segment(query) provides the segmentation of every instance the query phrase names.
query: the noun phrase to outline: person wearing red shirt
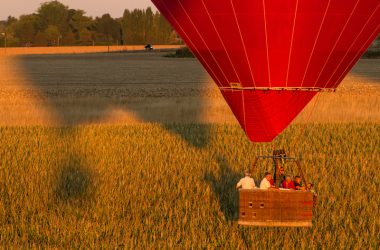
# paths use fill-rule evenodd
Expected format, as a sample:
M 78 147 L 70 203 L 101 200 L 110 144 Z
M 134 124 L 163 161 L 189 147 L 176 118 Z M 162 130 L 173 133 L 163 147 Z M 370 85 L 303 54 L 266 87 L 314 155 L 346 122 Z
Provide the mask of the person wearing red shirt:
M 296 189 L 295 186 L 294 182 L 291 180 L 290 176 L 286 176 L 285 180 L 282 183 L 282 188 L 295 190 Z

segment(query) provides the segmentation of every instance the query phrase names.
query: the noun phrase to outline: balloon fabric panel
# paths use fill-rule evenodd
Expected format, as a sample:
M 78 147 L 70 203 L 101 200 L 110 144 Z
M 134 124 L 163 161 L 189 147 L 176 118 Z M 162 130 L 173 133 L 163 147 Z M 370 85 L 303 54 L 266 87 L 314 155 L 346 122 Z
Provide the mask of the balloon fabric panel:
M 253 141 L 270 141 L 283 131 L 319 91 L 335 89 L 345 77 L 379 33 L 380 29 L 380 0 L 151 0 L 173 26 L 214 80 L 249 138 Z

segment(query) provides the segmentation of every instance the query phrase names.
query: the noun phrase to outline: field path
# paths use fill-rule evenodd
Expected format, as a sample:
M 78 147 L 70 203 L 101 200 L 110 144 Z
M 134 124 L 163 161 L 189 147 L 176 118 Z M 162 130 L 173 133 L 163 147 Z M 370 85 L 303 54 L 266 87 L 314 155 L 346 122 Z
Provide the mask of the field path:
M 50 54 L 54 55 L 61 54 L 78 54 L 97 53 L 114 52 L 139 51 L 143 51 L 145 46 L 143 45 L 126 45 L 122 46 L 74 46 L 52 47 L 18 47 L 4 48 L 0 48 L 0 56 L 6 56 L 29 55 L 41 55 Z M 181 45 L 154 45 L 154 48 L 158 50 L 175 49 L 182 47 Z

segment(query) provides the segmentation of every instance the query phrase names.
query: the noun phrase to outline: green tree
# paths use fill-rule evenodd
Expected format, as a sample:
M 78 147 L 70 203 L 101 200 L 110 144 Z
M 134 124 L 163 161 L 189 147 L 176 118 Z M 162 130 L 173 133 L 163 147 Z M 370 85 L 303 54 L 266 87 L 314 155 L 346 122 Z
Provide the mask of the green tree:
M 51 1 L 41 4 L 41 5 L 38 10 L 37 13 L 40 18 L 40 30 L 44 30 L 48 28 L 48 26 L 52 25 L 56 27 L 60 33 L 60 34 L 64 34 L 67 32 L 69 25 L 68 21 L 69 17 L 69 11 L 68 7 L 57 1 Z
M 80 45 L 84 45 L 86 46 L 90 45 L 94 45 L 95 39 L 95 33 L 92 31 L 86 28 L 84 29 L 83 29 L 78 32 L 79 34 L 80 40 L 79 38 Z
M 62 38 L 61 34 L 58 28 L 59 27 L 57 27 L 53 25 L 49 25 L 44 32 L 44 34 L 46 39 L 47 45 L 52 46 L 61 44 L 60 43 L 60 41 Z
M 7 20 L 5 22 L 5 28 L 3 32 L 6 33 L 7 39 L 7 46 L 9 47 L 22 46 L 19 41 L 19 39 L 14 36 L 14 31 L 12 27 L 18 22 L 18 20 L 17 18 L 12 16 L 8 16 Z M 5 44 L 5 38 L 6 37 L 2 36 L 2 44 Z
M 170 25 L 162 15 L 158 13 L 156 13 L 156 19 L 158 30 L 156 38 L 157 39 L 156 42 L 162 44 L 171 43 L 169 42 L 172 35 L 172 32 L 173 30 Z
M 146 35 L 145 29 L 146 27 L 145 22 L 146 24 L 145 17 L 145 12 L 141 10 L 137 9 L 136 9 L 131 12 L 127 10 L 124 13 L 124 15 L 121 22 L 123 26 L 124 36 L 125 34 L 125 40 L 127 44 L 141 44 L 146 43 L 145 38 L 145 33 Z
M 123 33 L 124 37 L 123 38 L 126 44 L 131 44 L 132 39 L 131 24 L 132 26 L 131 22 L 132 18 L 131 17 L 131 13 L 127 8 L 124 12 L 121 22 L 122 30 L 123 28 Z
M 147 8 L 145 12 L 144 31 L 144 39 L 146 42 L 147 43 L 153 43 L 155 39 L 153 30 L 154 26 L 153 21 L 154 23 L 154 14 L 151 8 L 149 8 L 151 7 Z
M 1 33 L 5 32 L 6 28 L 6 21 L 0 21 L 0 33 Z
M 68 12 L 68 17 L 69 27 L 70 31 L 68 32 L 69 36 L 70 34 L 74 34 L 76 42 L 76 43 L 81 44 L 85 43 L 86 45 L 88 42 L 88 35 L 89 31 L 88 27 L 92 27 L 91 26 L 94 22 L 92 18 L 85 15 L 85 11 L 81 10 L 70 9 Z M 84 37 L 86 41 L 82 42 L 82 36 L 85 35 L 85 37 Z M 90 36 L 92 37 L 92 33 Z
M 6 21 L 6 25 L 9 26 L 18 21 L 18 19 L 12 16 L 8 16 L 7 20 Z
M 68 31 L 64 36 L 60 36 L 62 37 L 60 40 L 60 41 L 59 45 L 68 46 L 76 45 L 78 42 L 77 38 L 76 37 L 76 33 L 75 35 L 72 31 Z
M 104 14 L 101 18 L 96 18 L 95 23 L 96 30 L 98 35 L 98 39 L 100 42 L 104 42 L 108 44 L 116 43 L 120 38 L 120 24 L 108 14 Z
M 14 37 L 18 39 L 19 46 L 30 46 L 34 41 L 35 36 L 38 30 L 38 27 L 39 17 L 33 14 L 31 15 L 25 15 L 21 16 L 19 20 L 14 22 L 10 25 L 10 28 L 13 32 Z
M 8 44 L 12 46 L 27 46 L 32 45 L 37 46 L 56 45 L 60 44 L 65 45 L 75 45 L 116 44 L 122 40 L 126 44 L 144 44 L 148 43 L 157 44 L 170 44 L 181 43 L 177 35 L 168 23 L 159 12 L 154 12 L 150 7 L 144 10 L 138 9 L 132 11 L 125 10 L 122 18 L 114 19 L 108 13 L 96 18 L 88 17 L 83 10 L 72 9 L 57 1 L 43 2 L 35 14 L 25 15 L 17 19 L 11 16 L 6 21 L 0 22 L 0 30 L 7 33 Z M 2 35 L 0 42 L 5 39 Z
M 34 46 L 47 46 L 47 39 L 44 33 L 44 32 L 39 31 L 36 35 L 34 39 Z

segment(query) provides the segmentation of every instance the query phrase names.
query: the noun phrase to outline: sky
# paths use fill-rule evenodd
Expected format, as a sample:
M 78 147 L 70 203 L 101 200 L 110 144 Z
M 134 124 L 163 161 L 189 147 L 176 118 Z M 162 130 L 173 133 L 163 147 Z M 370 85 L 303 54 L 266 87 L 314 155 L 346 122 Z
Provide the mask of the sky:
M 92 16 L 99 16 L 103 14 L 107 13 L 111 14 L 114 18 L 122 16 L 125 9 L 145 8 L 149 6 L 154 7 L 150 0 L 58 0 L 62 3 L 74 9 L 81 9 L 86 11 L 87 15 Z M 48 1 L 46 0 L 0 0 L 0 20 L 5 20 L 9 15 L 18 17 L 23 14 L 29 14 L 34 12 L 37 10 L 41 3 Z

